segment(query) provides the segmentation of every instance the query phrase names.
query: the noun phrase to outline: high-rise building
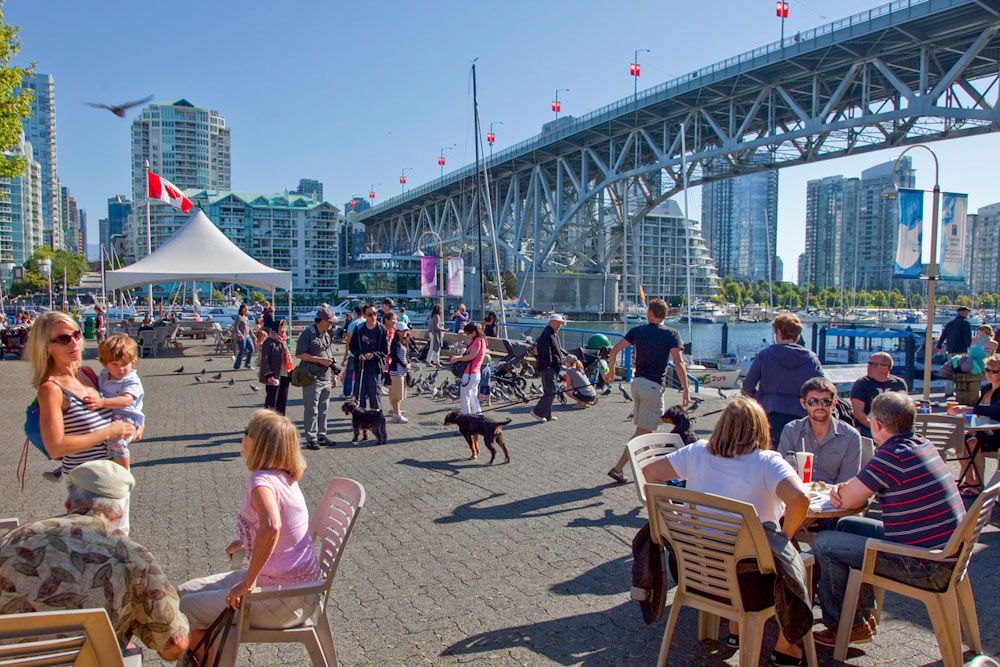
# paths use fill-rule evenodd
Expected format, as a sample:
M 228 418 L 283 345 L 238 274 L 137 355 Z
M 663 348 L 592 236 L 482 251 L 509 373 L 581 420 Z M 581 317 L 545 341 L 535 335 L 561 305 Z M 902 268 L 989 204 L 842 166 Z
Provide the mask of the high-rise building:
M 300 195 L 248 193 L 218 190 L 188 190 L 184 192 L 196 206 L 200 206 L 225 235 L 244 251 L 258 261 L 273 268 L 292 272 L 293 292 L 303 294 L 328 295 L 338 290 L 339 259 L 340 213 L 333 205 Z M 179 215 L 178 220 L 182 223 L 185 217 Z
M 710 254 L 714 259 L 720 275 L 729 276 L 737 280 L 768 280 L 775 274 L 778 186 L 778 170 L 767 171 L 709 182 L 702 187 L 702 229 Z M 728 163 L 717 159 L 707 167 L 708 174 L 719 175 L 729 172 Z
M 987 292 L 995 293 L 1000 292 L 1000 238 L 1000 203 L 995 203 L 978 209 L 975 221 L 971 281 L 971 290 L 976 293 Z
M 69 189 L 65 186 L 60 186 L 62 234 L 64 240 L 63 247 L 66 251 L 77 254 L 86 255 L 85 247 L 80 246 L 80 218 L 75 198 L 69 194 Z
M 679 205 L 674 200 L 667 200 L 650 211 L 635 228 L 635 243 L 639 250 L 639 260 L 633 276 L 643 288 L 647 298 L 657 297 L 666 299 L 687 294 L 687 235 L 690 234 L 690 256 L 692 299 L 705 299 L 717 296 L 720 288 L 719 275 L 705 242 L 698 230 L 695 222 L 685 219 Z
M 231 186 L 230 134 L 225 124 L 225 118 L 216 111 L 197 106 L 182 98 L 174 102 L 147 105 L 132 123 L 132 195 L 133 209 L 127 230 L 129 251 L 133 259 L 146 255 L 147 160 L 151 171 L 181 189 L 211 190 L 228 190 Z M 157 200 L 150 208 L 151 245 L 154 250 L 174 233 L 185 218 L 177 216 L 174 208 Z
M 81 254 L 88 257 L 88 242 L 87 219 L 87 214 L 85 209 L 80 208 L 77 210 L 79 226 L 79 245 L 81 249 Z
M 51 74 L 36 73 L 33 77 L 25 77 L 21 85 L 31 91 L 33 98 L 31 105 L 31 115 L 27 118 L 21 119 L 25 138 L 32 145 L 34 158 L 40 165 L 41 169 L 42 206 L 41 215 L 44 243 L 53 248 L 63 248 L 65 244 L 62 233 L 60 190 L 57 168 L 56 118 L 54 82 Z
M 843 229 L 853 230 L 856 224 L 859 179 L 837 175 L 807 182 L 806 234 L 804 259 L 800 262 L 799 285 L 822 288 L 840 287 L 842 278 Z
M 976 247 L 975 246 L 975 231 L 978 220 L 978 215 L 974 213 L 967 213 L 964 256 L 963 266 L 964 276 L 963 286 L 966 291 L 974 291 L 972 282 L 973 272 L 973 266 Z
M 303 195 L 320 202 L 324 201 L 323 192 L 323 183 L 317 180 L 304 178 L 299 180 L 298 188 L 289 193 L 295 195 Z
M 24 156 L 26 165 L 24 173 L 20 176 L 1 183 L 9 183 L 10 228 L 8 244 L 11 250 L 10 261 L 22 266 L 43 243 L 44 233 L 42 218 L 42 184 L 41 165 L 33 159 L 33 147 L 22 134 L 14 153 Z
M 363 197 L 354 197 L 345 204 L 344 212 L 347 214 L 355 213 L 356 214 L 371 208 L 371 204 Z
M 117 195 L 107 199 L 107 218 L 99 220 L 99 243 L 104 246 L 106 253 L 112 246 L 114 237 L 120 237 L 126 233 L 127 225 L 132 209 L 132 201 L 125 195 Z

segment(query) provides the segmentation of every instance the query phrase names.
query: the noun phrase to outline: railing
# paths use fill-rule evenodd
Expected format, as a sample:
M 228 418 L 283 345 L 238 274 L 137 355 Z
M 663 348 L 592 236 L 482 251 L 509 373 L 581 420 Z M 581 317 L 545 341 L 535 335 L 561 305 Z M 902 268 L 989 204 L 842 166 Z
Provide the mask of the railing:
M 842 29 L 864 24 L 876 19 L 916 7 L 929 4 L 931 0 L 894 0 L 889 3 L 779 40 L 676 77 L 658 85 L 612 103 L 579 117 L 560 129 L 544 134 L 540 134 L 497 152 L 486 161 L 491 165 L 499 164 L 519 155 L 541 147 L 628 112 L 636 111 L 651 102 L 657 102 L 668 97 L 667 92 L 676 93 L 681 86 L 700 78 L 806 42 Z M 357 220 L 362 221 L 404 202 L 436 190 L 445 185 L 459 181 L 474 174 L 477 165 L 471 164 L 401 194 L 392 197 L 360 213 Z M 950 0 L 950 6 L 969 4 L 975 0 Z

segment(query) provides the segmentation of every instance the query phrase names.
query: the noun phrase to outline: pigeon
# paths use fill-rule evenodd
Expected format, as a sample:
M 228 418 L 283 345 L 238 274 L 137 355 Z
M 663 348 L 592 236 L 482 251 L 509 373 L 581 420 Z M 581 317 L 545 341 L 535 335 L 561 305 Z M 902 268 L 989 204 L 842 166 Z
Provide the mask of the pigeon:
M 195 376 L 194 379 L 195 383 L 199 383 L 199 384 L 203 382 L 203 379 L 199 376 Z
M 430 382 L 436 382 L 437 377 L 440 371 L 440 369 L 438 369 L 433 372 L 430 377 Z
M 252 391 L 256 393 L 257 392 L 259 392 L 259 387 L 255 385 L 251 384 L 249 386 L 251 390 Z
M 606 396 L 611 394 L 612 390 L 611 386 L 610 385 L 603 391 L 603 395 L 605 395 Z
M 229 383 L 228 381 L 228 386 L 232 386 L 236 383 L 235 382 L 234 378 L 230 378 Z
M 200 373 L 200 375 L 204 375 L 206 374 L 206 370 L 207 369 L 203 368 Z
M 723 388 L 717 388 L 718 395 L 723 399 L 727 399 L 728 398 L 722 389 Z
M 179 374 L 184 372 L 184 366 L 182 366 L 179 368 L 174 370 L 173 372 Z
M 222 378 L 222 374 L 221 372 L 211 377 L 214 380 L 221 380 Z
M 211 363 L 213 362 L 213 358 L 208 358 L 204 361 L 207 363 Z
M 625 419 L 624 421 L 632 421 L 634 416 L 634 413 L 629 413 L 629 414 Z
M 110 111 L 116 116 L 124 118 L 128 109 L 147 103 L 153 99 L 152 94 L 143 99 L 124 103 L 123 104 L 113 105 L 98 103 L 85 102 L 85 104 L 95 108 L 106 109 Z
M 624 386 L 620 383 L 619 383 L 618 387 L 623 396 L 625 400 L 631 402 L 632 398 L 629 393 L 625 390 Z

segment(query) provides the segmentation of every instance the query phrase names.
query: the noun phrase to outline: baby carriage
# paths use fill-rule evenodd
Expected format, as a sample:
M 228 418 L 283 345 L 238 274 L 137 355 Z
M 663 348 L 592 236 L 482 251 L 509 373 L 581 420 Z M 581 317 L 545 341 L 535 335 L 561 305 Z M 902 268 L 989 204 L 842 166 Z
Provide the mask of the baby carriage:
M 4 358 L 8 353 L 14 354 L 20 357 L 26 344 L 29 332 L 29 327 L 21 325 L 3 329 L 0 333 L 0 342 L 2 342 L 2 350 L 0 350 L 0 359 Z
M 529 338 L 523 342 L 511 341 L 507 339 L 501 339 L 508 354 L 502 360 L 495 362 L 491 370 L 493 381 L 515 386 L 519 389 L 525 389 L 527 382 L 525 378 L 534 376 L 534 370 L 528 362 L 527 357 L 535 347 L 535 341 Z

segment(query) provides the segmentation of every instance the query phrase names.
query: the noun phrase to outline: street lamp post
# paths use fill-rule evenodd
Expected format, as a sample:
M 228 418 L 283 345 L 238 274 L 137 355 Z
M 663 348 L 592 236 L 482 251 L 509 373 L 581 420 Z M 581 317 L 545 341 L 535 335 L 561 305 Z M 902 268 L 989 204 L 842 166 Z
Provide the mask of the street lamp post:
M 401 168 L 401 174 L 399 178 L 399 182 L 401 186 L 401 194 L 403 194 L 405 189 L 406 180 L 405 171 L 412 170 L 412 167 L 408 168 Z
M 930 393 L 931 367 L 933 352 L 933 327 L 936 303 L 937 257 L 938 213 L 940 194 L 938 158 L 933 150 L 924 144 L 916 144 L 903 151 L 894 161 L 890 181 L 892 185 L 891 189 L 882 195 L 888 199 L 896 199 L 898 194 L 895 188 L 895 179 L 896 169 L 905 154 L 915 148 L 922 148 L 928 151 L 934 159 L 935 171 L 932 204 L 932 211 L 930 253 L 926 277 L 928 281 L 927 292 L 927 306 L 924 359 L 923 385 L 922 398 L 929 401 Z
M 640 75 L 640 67 L 638 59 L 638 53 L 649 52 L 651 51 L 648 49 L 637 49 L 634 53 L 634 59 L 630 67 L 630 73 L 634 80 L 634 99 L 637 99 L 637 86 L 638 78 Z
M 492 162 L 493 147 L 495 140 L 495 135 L 493 129 L 495 125 L 503 124 L 503 121 L 494 121 L 490 123 L 490 129 L 487 135 L 487 141 L 489 145 L 490 149 L 490 158 Z
M 368 193 L 368 195 L 370 202 L 373 206 L 375 198 L 375 185 L 381 185 L 381 183 L 373 183 Z
M 568 92 L 571 90 L 567 88 L 560 88 L 555 90 L 555 98 L 552 104 L 552 111 L 555 112 L 555 118 L 558 119 L 561 108 L 561 104 L 559 100 L 559 92 Z
M 440 176 L 443 177 L 443 173 L 445 164 L 445 160 L 444 153 L 447 150 L 451 150 L 455 148 L 456 144 L 454 144 L 450 147 L 442 147 L 439 154 L 438 159 L 438 164 L 440 167 Z
M 414 255 L 422 257 L 423 253 L 420 249 L 420 242 L 425 235 L 431 234 L 437 237 L 438 241 L 438 253 L 437 257 L 438 261 L 439 280 L 438 291 L 439 302 L 442 312 L 442 320 L 445 316 L 444 302 L 445 300 L 445 288 L 443 258 L 443 241 L 440 235 L 436 232 L 432 230 L 427 230 L 421 234 L 418 238 Z

